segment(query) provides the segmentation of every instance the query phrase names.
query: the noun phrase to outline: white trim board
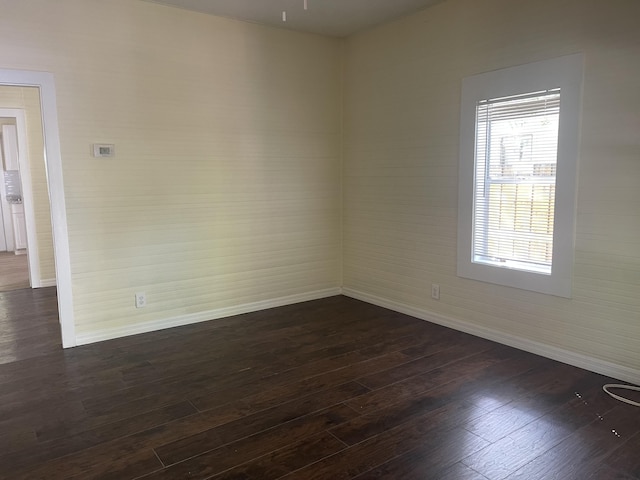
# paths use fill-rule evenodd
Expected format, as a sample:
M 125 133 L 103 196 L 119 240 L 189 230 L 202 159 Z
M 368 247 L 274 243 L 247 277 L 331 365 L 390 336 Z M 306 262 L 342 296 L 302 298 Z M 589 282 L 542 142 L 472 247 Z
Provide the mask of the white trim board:
M 587 370 L 634 384 L 640 384 L 640 370 L 619 365 L 599 359 L 502 332 L 431 312 L 353 289 L 343 288 L 343 295 L 427 321 L 483 338 Z
M 76 338 L 78 346 L 117 338 L 145 333 L 223 318 L 262 310 L 340 295 L 342 291 L 340 287 L 309 292 L 233 306 L 160 320 L 149 322 L 133 324 L 115 328 L 103 330 L 85 334 L 79 333 Z
M 462 84 L 460 123 L 460 143 L 458 201 L 457 272 L 460 277 L 564 297 L 571 298 L 576 216 L 576 173 L 579 154 L 580 120 L 584 54 L 580 53 L 542 61 L 493 71 L 464 78 Z M 484 222 L 480 220 L 486 213 L 475 213 L 480 184 L 476 181 L 486 176 L 479 166 L 482 156 L 477 151 L 478 108 L 479 102 L 560 88 L 559 127 L 557 147 L 557 173 L 554 199 L 553 240 L 553 264 L 548 273 L 536 272 L 518 267 L 506 268 L 499 262 L 478 261 L 476 253 L 477 239 L 476 225 Z
M 45 72 L 0 69 L 0 85 L 38 87 L 40 92 L 41 109 L 45 147 L 45 158 L 49 191 L 57 284 L 58 310 L 63 347 L 68 348 L 76 345 L 75 325 L 74 321 L 69 242 L 61 158 L 56 96 L 54 77 L 51 73 Z

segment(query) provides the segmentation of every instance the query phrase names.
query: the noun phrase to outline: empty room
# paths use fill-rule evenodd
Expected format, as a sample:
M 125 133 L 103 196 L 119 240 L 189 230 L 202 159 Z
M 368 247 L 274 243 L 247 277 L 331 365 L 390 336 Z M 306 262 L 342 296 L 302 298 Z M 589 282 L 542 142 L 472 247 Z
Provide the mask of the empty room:
M 640 33 L 640 2 L 636 0 L 0 0 L 0 197 L 0 257 L 0 479 L 58 479 L 463 480 L 640 479 Z

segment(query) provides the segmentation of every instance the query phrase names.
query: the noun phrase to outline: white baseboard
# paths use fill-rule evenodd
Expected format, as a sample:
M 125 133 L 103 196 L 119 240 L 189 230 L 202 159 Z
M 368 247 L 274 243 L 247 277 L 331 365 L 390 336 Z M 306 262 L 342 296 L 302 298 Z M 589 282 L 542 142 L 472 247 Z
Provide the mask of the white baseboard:
M 597 373 L 627 382 L 640 385 L 640 370 L 630 368 L 585 355 L 499 331 L 435 313 L 349 288 L 343 288 L 343 295 L 418 318 L 424 320 L 506 345 Z
M 102 330 L 84 334 L 77 334 L 76 341 L 77 346 L 133 335 L 139 334 L 196 323 L 247 313 L 318 299 L 339 295 L 343 292 L 340 287 L 332 288 L 261 301 L 202 312 L 171 318 L 148 322 L 128 325 L 116 328 Z

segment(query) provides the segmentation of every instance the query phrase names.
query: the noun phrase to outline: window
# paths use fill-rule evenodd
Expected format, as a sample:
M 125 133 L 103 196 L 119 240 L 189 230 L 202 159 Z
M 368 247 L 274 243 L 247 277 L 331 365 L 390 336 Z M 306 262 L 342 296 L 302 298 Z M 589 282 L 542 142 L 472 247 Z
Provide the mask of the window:
M 570 298 L 575 216 L 575 185 L 578 150 L 579 118 L 583 55 L 571 56 L 482 74 L 464 79 L 462 101 L 459 200 L 458 257 L 458 276 L 562 296 Z
M 546 274 L 551 274 L 553 251 L 553 231 L 560 99 L 561 93 L 560 88 L 551 91 L 537 92 L 505 98 L 489 99 L 478 102 L 476 111 L 474 209 L 474 218 L 472 246 L 473 262 Z

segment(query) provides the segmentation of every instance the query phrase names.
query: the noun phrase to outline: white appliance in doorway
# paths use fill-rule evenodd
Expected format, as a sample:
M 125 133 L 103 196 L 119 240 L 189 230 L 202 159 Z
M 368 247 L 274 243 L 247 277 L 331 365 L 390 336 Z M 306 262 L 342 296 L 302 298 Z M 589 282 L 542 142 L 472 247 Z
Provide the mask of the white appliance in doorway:
M 4 242 L 0 240 L 0 251 L 12 251 L 16 254 L 22 254 L 26 253 L 27 244 L 26 239 L 26 230 L 20 173 L 18 138 L 17 126 L 13 124 L 2 124 L 1 131 L 1 155 L 0 202 L 0 213 L 2 217 L 2 234 Z
M 4 149 L 0 148 L 0 252 L 14 251 L 14 236 L 10 205 L 7 199 L 7 195 L 5 181 L 5 160 Z

